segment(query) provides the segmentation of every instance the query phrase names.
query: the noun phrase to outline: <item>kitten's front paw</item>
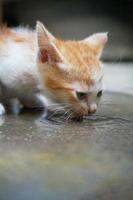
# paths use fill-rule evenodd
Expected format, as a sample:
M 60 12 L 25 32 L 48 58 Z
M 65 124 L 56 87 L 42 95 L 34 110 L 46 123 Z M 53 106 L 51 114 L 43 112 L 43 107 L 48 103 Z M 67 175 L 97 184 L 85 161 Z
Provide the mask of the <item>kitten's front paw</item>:
M 5 110 L 4 106 L 0 103 L 0 116 L 5 114 Z

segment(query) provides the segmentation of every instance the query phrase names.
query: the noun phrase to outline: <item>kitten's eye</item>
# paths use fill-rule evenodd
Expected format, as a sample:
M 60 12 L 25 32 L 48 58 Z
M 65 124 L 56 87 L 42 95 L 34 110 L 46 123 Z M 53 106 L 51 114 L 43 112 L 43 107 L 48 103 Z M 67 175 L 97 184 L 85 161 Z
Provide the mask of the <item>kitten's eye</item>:
M 100 98 L 102 95 L 102 90 L 97 93 L 97 97 Z
M 82 100 L 86 98 L 88 94 L 83 92 L 76 92 L 76 94 L 79 100 Z

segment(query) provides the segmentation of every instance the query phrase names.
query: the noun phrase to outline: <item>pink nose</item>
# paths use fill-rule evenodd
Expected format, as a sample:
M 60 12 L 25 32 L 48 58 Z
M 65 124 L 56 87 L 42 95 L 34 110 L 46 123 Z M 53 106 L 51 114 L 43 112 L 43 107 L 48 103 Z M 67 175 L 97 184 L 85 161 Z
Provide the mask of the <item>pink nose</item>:
M 91 104 L 89 107 L 88 114 L 93 114 L 97 111 L 97 107 L 96 104 Z
M 89 110 L 88 113 L 89 114 L 93 114 L 98 110 L 94 109 L 93 110 Z

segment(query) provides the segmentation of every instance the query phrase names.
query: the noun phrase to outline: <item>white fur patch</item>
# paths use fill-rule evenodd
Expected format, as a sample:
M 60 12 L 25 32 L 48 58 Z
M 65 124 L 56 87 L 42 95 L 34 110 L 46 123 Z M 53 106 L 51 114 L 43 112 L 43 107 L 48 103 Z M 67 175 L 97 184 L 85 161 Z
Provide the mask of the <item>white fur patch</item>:
M 36 97 L 40 102 L 40 104 L 44 107 L 46 107 L 47 106 L 49 101 L 48 100 L 45 96 L 41 94 L 37 94 Z
M 79 82 L 75 82 L 72 84 L 72 88 L 76 91 L 81 92 L 87 92 L 85 93 L 90 92 L 96 92 L 103 89 L 103 83 L 102 79 L 100 79 L 96 78 L 96 80 L 94 84 L 89 86 L 90 85 L 88 85 L 84 83 L 83 84 Z
M 5 114 L 5 110 L 4 106 L 0 103 L 0 116 Z
M 2 84 L 7 90 L 8 94 L 6 94 L 9 98 L 16 97 L 21 99 L 21 96 L 25 101 L 31 99 L 31 103 L 34 96 L 34 94 L 39 87 L 40 81 L 38 69 L 38 67 L 36 63 L 37 57 L 37 52 L 38 50 L 36 42 L 36 36 L 34 39 L 33 43 L 28 42 L 16 42 L 9 37 L 0 45 L 0 81 Z M 14 112 L 18 112 L 16 106 L 15 106 L 14 110 L 16 111 Z M 28 30 L 27 33 L 28 35 Z
M 58 67 L 63 70 L 67 72 L 72 68 L 70 64 L 60 63 L 58 63 Z
M 0 79 L 3 84 L 11 86 L 16 80 L 17 79 L 23 75 L 21 74 L 27 73 L 27 72 L 32 74 L 35 76 L 37 76 L 37 70 L 38 72 L 35 62 L 36 64 L 36 55 L 37 53 L 31 49 L 31 46 L 27 43 L 16 43 L 10 39 L 7 39 L 5 43 L 4 44 L 0 46 Z
M 75 82 L 72 84 L 72 88 L 76 91 L 81 92 L 88 92 L 88 85 L 87 85 L 83 83 L 83 84 L 80 82 Z
M 100 81 L 95 82 L 95 84 L 89 87 L 89 91 L 91 92 L 95 92 L 94 93 L 99 91 L 102 90 L 103 90 L 103 84 L 102 80 Z
M 97 106 L 95 102 L 91 102 L 93 103 L 90 103 L 89 107 L 90 109 L 90 111 L 95 110 L 97 110 Z
M 17 27 L 12 28 L 13 31 L 19 33 L 25 34 L 26 35 L 33 32 L 28 26 L 25 27 L 19 26 Z

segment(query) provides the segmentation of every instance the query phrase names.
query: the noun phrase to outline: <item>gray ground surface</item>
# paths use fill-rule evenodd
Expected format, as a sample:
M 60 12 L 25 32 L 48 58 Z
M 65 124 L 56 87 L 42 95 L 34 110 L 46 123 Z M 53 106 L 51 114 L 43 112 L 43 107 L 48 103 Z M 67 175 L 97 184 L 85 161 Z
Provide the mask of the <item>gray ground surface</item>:
M 59 124 L 45 121 L 40 119 L 40 113 L 34 113 L 24 112 L 19 116 L 7 115 L 0 119 L 0 200 L 87 200 L 133 200 L 133 140 L 133 95 L 105 92 L 99 110 L 97 114 L 86 119 L 82 122 L 73 122 L 61 121 Z
M 133 95 L 133 63 L 120 63 L 122 62 L 115 63 L 111 62 L 113 63 L 104 63 L 104 80 L 105 90 L 108 91 L 117 92 L 127 94 Z

